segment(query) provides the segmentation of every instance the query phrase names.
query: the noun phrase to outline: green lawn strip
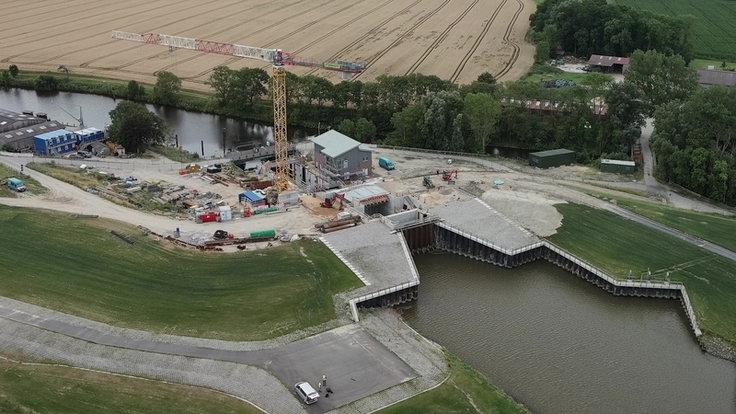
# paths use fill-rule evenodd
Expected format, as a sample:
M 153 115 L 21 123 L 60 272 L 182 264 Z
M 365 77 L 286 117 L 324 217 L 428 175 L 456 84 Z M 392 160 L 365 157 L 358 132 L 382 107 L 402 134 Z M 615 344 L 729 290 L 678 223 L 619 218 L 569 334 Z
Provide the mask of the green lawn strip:
M 589 190 L 578 187 L 570 186 L 570 187 L 599 198 L 614 199 L 617 205 L 652 220 L 718 245 L 736 252 L 736 237 L 732 236 L 736 233 L 736 217 L 728 217 L 718 214 L 679 209 L 665 205 L 632 199 L 624 197 Z M 614 186 L 602 186 L 600 187 L 646 197 L 648 194 L 626 189 L 618 189 Z
M 0 295 L 113 325 L 169 334 L 232 340 L 263 340 L 327 322 L 335 317 L 332 295 L 360 286 L 360 281 L 321 242 L 306 240 L 264 250 L 230 253 L 198 252 L 174 248 L 167 242 L 144 236 L 139 229 L 119 222 L 100 219 L 87 220 L 71 219 L 68 214 L 0 207 L 0 252 L 0 269 L 8 269 L 0 279 Z M 111 228 L 137 242 L 131 246 L 108 232 Z
M 689 67 L 696 69 L 708 69 L 709 66 L 713 66 L 715 70 L 723 70 L 722 65 L 724 61 L 701 59 L 694 59 L 689 63 Z M 725 61 L 727 69 L 731 69 L 736 68 L 736 62 Z
M 655 280 L 663 280 L 667 270 L 671 273 L 671 281 L 680 281 L 684 283 L 696 314 L 699 325 L 704 334 L 723 338 L 732 345 L 736 345 L 736 262 L 714 254 L 679 239 L 641 225 L 609 212 L 575 204 L 559 204 L 555 206 L 563 216 L 563 225 L 548 240 L 618 279 L 626 279 L 630 269 L 636 279 L 650 268 Z
M 582 73 L 566 72 L 562 71 L 561 73 L 549 74 L 537 74 L 527 75 L 522 79 L 525 81 L 537 83 L 543 80 L 553 80 L 562 79 L 571 80 L 578 84 L 584 80 L 588 74 L 586 73 Z
M 406 413 L 441 414 L 464 413 L 530 413 L 527 409 L 488 381 L 483 375 L 476 371 L 453 355 L 446 352 L 450 365 L 451 371 L 450 378 L 437 388 L 431 390 L 379 411 L 380 414 L 402 414 Z
M 247 403 L 205 388 L 166 383 L 102 373 L 93 372 L 60 366 L 36 365 L 26 365 L 0 360 L 0 413 L 68 413 L 72 414 L 125 413 L 208 413 L 212 414 L 239 413 L 261 413 L 261 411 Z

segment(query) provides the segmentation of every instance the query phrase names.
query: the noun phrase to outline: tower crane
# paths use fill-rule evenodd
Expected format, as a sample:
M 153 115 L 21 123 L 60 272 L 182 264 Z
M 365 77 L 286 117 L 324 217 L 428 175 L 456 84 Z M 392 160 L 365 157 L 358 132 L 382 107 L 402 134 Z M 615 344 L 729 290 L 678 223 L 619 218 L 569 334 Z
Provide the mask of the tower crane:
M 321 61 L 314 59 L 301 57 L 278 49 L 270 49 L 199 39 L 151 33 L 142 34 L 113 30 L 111 35 L 112 39 L 117 39 L 166 46 L 171 50 L 178 48 L 210 53 L 261 60 L 272 64 L 274 119 L 274 148 L 276 167 L 276 175 L 275 186 L 279 194 L 289 188 L 288 163 L 287 122 L 286 109 L 286 71 L 284 67 L 290 65 L 317 68 L 340 72 L 348 77 L 361 72 L 365 69 L 365 65 L 357 62 L 337 61 Z

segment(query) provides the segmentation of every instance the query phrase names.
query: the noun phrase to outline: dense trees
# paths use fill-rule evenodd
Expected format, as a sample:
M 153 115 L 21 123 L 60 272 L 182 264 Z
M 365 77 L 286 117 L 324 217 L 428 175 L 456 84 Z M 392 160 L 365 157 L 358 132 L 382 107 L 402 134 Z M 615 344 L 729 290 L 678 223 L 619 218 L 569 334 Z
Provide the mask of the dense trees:
M 111 119 L 111 123 L 108 130 L 108 136 L 112 141 L 125 147 L 128 152 L 137 152 L 146 145 L 163 143 L 168 132 L 168 128 L 163 119 L 146 109 L 143 105 L 129 101 L 121 101 L 109 114 Z
M 246 111 L 253 107 L 257 100 L 268 93 L 269 76 L 264 70 L 245 67 L 239 70 L 234 70 L 224 66 L 218 66 L 213 72 L 209 79 L 206 83 L 214 89 L 219 105 L 225 107 L 238 111 Z
M 650 116 L 658 106 L 673 100 L 682 100 L 687 98 L 698 86 L 697 72 L 686 66 L 682 58 L 678 55 L 670 56 L 654 51 L 643 52 L 639 49 L 631 55 L 629 69 L 626 74 L 626 82 L 630 82 L 640 90 L 645 103 L 645 111 Z
M 657 166 L 655 172 L 659 179 L 675 183 L 719 202 L 724 202 L 732 206 L 736 205 L 736 90 L 715 86 L 707 89 L 699 89 L 685 102 L 674 101 L 664 104 L 655 112 L 656 128 L 651 144 L 657 157 Z
M 501 105 L 499 101 L 489 94 L 479 93 L 471 94 L 466 95 L 464 102 L 464 111 L 468 123 L 472 132 L 472 140 L 468 140 L 468 149 L 474 152 L 484 153 L 487 145 L 487 141 L 495 129 L 499 118 L 501 114 Z
M 693 48 L 691 40 L 694 22 L 694 16 L 667 16 L 608 3 L 606 0 L 586 0 L 578 1 L 556 0 L 545 0 L 530 18 L 531 25 L 536 34 L 536 39 L 549 42 L 553 50 L 559 48 L 578 56 L 587 57 L 593 54 L 600 54 L 618 56 L 628 56 L 636 50 L 658 50 L 668 55 L 680 54 L 687 63 L 693 58 Z
M 145 95 L 145 87 L 134 80 L 130 80 L 127 86 L 127 99 L 134 101 L 143 98 Z
M 164 105 L 175 105 L 179 98 L 178 94 L 181 88 L 181 80 L 173 73 L 166 71 L 162 71 L 157 73 L 157 81 L 153 90 L 153 98 L 154 102 Z

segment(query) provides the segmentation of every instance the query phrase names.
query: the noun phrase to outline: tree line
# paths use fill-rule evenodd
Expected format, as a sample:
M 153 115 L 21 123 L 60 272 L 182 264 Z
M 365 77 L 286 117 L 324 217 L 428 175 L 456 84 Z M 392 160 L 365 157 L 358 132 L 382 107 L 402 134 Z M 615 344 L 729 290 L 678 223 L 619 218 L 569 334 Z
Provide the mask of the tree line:
M 609 3 L 605 0 L 584 0 L 580 1 L 558 0 L 546 0 L 537 6 L 537 11 L 530 16 L 530 25 L 535 34 L 534 41 L 547 41 L 553 55 L 558 48 L 572 54 L 586 58 L 593 54 L 628 57 L 636 50 L 656 50 L 667 55 L 680 55 L 688 64 L 692 59 L 694 54 L 692 40 L 696 18 L 690 15 L 668 16 Z

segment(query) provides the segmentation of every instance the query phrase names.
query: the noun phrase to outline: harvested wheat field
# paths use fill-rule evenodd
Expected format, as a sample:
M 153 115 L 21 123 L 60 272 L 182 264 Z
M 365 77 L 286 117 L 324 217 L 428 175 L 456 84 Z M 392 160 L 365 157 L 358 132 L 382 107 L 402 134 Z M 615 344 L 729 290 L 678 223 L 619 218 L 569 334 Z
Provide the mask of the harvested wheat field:
M 533 62 L 533 47 L 523 41 L 529 16 L 536 8 L 531 0 L 252 0 L 241 1 L 211 0 L 126 0 L 118 1 L 86 0 L 8 0 L 1 3 L 3 23 L 0 29 L 0 59 L 4 67 L 14 63 L 22 70 L 57 71 L 63 65 L 72 72 L 153 83 L 157 71 L 168 70 L 183 79 L 185 88 L 208 90 L 204 82 L 216 66 L 225 65 L 235 69 L 245 66 L 268 68 L 268 64 L 261 61 L 131 42 L 111 38 L 112 30 L 140 33 L 156 33 L 267 48 L 280 48 L 287 52 L 321 60 L 357 61 L 366 64 L 366 71 L 353 78 L 367 81 L 383 74 L 402 75 L 417 73 L 436 75 L 462 84 L 471 82 L 484 72 L 490 72 L 500 80 L 516 79 L 526 72 Z M 310 73 L 338 82 L 339 73 L 292 66 L 287 69 L 299 75 Z

